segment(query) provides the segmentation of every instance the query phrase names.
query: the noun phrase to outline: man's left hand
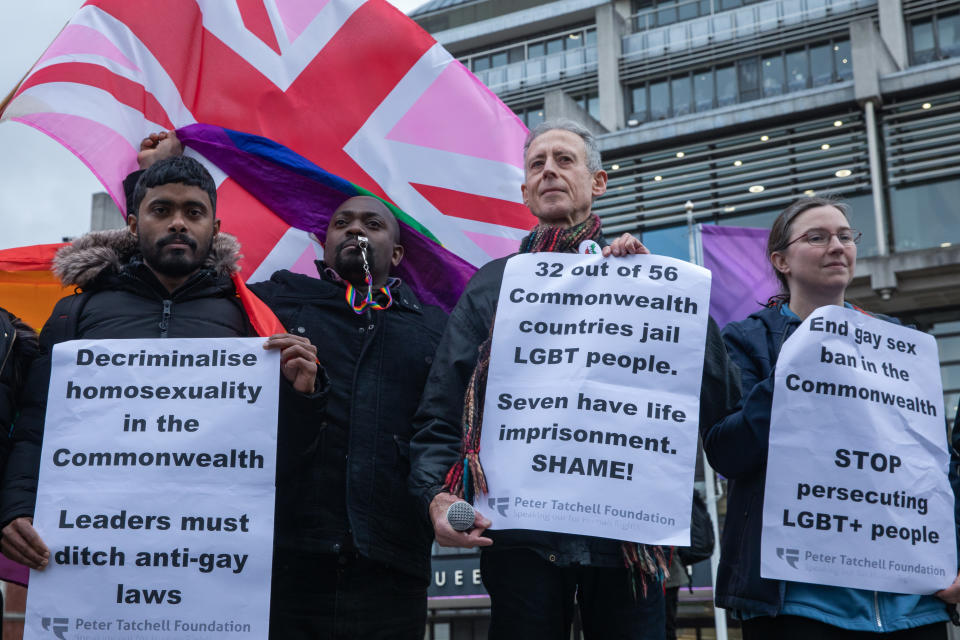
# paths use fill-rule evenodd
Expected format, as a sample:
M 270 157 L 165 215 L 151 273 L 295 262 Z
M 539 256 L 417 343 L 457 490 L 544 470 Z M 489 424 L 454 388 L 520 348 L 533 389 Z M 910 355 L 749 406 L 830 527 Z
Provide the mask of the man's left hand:
M 629 233 L 624 233 L 610 244 L 602 249 L 602 256 L 606 258 L 612 255 L 617 257 L 634 254 L 650 254 L 650 251 L 635 237 Z
M 935 596 L 944 601 L 951 604 L 960 604 L 960 572 L 958 572 L 958 576 L 950 586 L 945 589 L 939 591 L 934 594 Z
M 290 334 L 277 334 L 269 337 L 264 344 L 264 349 L 281 349 L 281 369 L 285 377 L 297 391 L 307 394 L 314 393 L 318 365 L 317 358 L 317 349 L 307 338 Z

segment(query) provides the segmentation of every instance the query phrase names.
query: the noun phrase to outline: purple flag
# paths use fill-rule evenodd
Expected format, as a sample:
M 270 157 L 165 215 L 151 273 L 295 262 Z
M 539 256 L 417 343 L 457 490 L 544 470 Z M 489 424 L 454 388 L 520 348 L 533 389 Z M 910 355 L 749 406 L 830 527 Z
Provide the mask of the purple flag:
M 25 566 L 15 562 L 3 555 L 0 555 L 0 579 L 5 581 L 27 586 L 29 575 L 29 569 Z
M 755 228 L 702 225 L 700 229 L 703 263 L 712 273 L 711 305 L 710 312 L 721 328 L 729 322 L 741 320 L 760 309 L 772 295 L 777 293 L 779 286 L 766 253 L 766 246 L 769 230 Z

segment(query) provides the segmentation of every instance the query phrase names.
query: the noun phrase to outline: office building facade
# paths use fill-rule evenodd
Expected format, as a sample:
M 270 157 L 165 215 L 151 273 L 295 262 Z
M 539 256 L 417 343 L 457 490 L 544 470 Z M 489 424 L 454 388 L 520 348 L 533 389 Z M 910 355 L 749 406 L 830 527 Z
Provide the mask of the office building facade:
M 655 253 L 688 259 L 690 224 L 767 227 L 787 203 L 804 194 L 839 195 L 852 206 L 851 224 L 864 234 L 849 297 L 867 309 L 892 315 L 936 336 L 940 353 L 945 418 L 952 422 L 960 395 L 960 0 L 432 0 L 409 14 L 505 102 L 530 127 L 548 118 L 569 117 L 585 123 L 598 135 L 609 191 L 594 205 L 609 235 L 631 231 Z M 454 624 L 435 637 L 482 637 Z

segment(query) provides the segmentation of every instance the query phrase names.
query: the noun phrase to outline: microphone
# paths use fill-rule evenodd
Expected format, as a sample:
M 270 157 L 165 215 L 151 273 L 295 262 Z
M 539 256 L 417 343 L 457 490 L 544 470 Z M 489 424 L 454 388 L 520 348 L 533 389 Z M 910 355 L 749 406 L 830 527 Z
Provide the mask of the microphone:
M 475 509 L 467 502 L 462 500 L 453 503 L 447 508 L 446 517 L 448 522 L 455 531 L 465 531 L 472 528 L 475 520 Z

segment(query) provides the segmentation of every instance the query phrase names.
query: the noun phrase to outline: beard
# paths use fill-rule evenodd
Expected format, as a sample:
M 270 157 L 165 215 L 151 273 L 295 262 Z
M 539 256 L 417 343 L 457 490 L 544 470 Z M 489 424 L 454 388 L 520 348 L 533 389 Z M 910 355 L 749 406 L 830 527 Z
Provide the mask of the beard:
M 202 266 L 212 249 L 213 237 L 205 248 L 199 249 L 197 241 L 185 235 L 179 234 L 170 234 L 152 243 L 145 243 L 141 234 L 140 239 L 140 250 L 144 260 L 155 271 L 170 277 L 181 277 L 191 274 Z M 174 243 L 187 245 L 192 251 L 163 252 L 163 248 Z
M 352 283 L 356 286 L 360 283 L 364 283 L 365 273 L 363 268 L 364 262 L 361 251 L 353 239 L 348 239 L 338 245 L 334 262 L 334 269 L 340 277 Z M 367 258 L 372 278 L 376 259 L 376 253 L 371 243 L 366 247 Z M 356 247 L 356 251 L 346 252 L 351 242 Z

